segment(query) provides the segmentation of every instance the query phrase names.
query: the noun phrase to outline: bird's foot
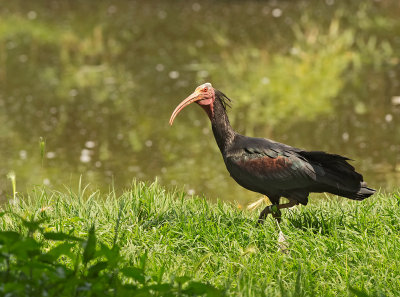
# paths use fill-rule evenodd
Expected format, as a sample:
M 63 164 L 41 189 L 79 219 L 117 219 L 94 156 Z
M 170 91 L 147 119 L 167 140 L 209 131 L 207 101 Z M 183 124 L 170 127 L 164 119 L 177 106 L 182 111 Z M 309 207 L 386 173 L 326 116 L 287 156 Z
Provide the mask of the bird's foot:
M 280 221 L 281 213 L 279 209 L 279 205 L 273 204 L 275 205 L 270 205 L 264 208 L 264 209 L 260 214 L 257 224 L 262 224 L 267 216 L 268 214 L 272 213 L 273 217 L 275 217 L 278 221 L 278 217 Z
M 267 216 L 267 215 L 271 213 L 272 215 L 277 221 L 279 224 L 281 221 L 281 213 L 280 209 L 289 208 L 298 204 L 300 204 L 298 202 L 294 200 L 290 200 L 289 203 L 279 205 L 277 204 L 267 206 L 260 214 L 257 224 L 262 224 Z

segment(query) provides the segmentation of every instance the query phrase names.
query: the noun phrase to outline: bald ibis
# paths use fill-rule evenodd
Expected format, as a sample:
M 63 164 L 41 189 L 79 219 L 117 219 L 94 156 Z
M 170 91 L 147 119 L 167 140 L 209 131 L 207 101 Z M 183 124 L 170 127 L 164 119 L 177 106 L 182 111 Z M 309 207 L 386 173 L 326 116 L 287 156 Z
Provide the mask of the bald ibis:
M 210 83 L 205 83 L 196 88 L 194 92 L 177 106 L 171 116 L 169 123 L 172 125 L 175 118 L 182 109 L 190 104 L 195 102 L 203 108 L 210 119 L 214 136 L 222 155 L 227 169 L 232 177 L 238 184 L 247 189 L 267 196 L 273 205 L 268 206 L 261 212 L 258 222 L 262 223 L 270 212 L 279 222 L 281 214 L 279 210 L 299 204 L 307 205 L 309 193 L 314 192 L 326 192 L 356 200 L 362 200 L 372 195 L 376 191 L 366 185 L 362 176 L 348 162 L 348 158 L 335 154 L 331 154 L 321 151 L 308 151 L 263 138 L 247 137 L 239 134 L 232 129 L 226 111 L 228 105 L 231 100 L 222 92 L 213 88 Z M 283 204 L 279 204 L 281 196 L 287 198 L 290 202 Z

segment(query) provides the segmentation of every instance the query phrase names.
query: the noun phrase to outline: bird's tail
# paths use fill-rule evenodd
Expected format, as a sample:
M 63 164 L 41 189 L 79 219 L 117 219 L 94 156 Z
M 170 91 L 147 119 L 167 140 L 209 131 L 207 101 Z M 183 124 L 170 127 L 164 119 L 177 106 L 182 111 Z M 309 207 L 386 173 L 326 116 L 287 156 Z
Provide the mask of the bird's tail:
M 369 197 L 375 193 L 376 191 L 377 190 L 368 187 L 366 183 L 362 181 L 361 183 L 360 181 L 360 188 L 357 192 L 353 192 L 345 193 L 348 195 L 342 195 L 345 197 L 355 200 L 363 200 Z
M 363 200 L 369 197 L 375 193 L 375 190 L 367 186 L 366 182 L 363 181 L 363 176 L 355 171 L 354 167 L 347 162 L 349 159 L 339 155 L 316 151 L 310 152 L 301 152 L 302 155 L 313 163 L 319 165 L 324 172 L 320 177 L 321 181 L 325 186 L 323 191 L 327 191 L 326 187 L 330 188 L 328 192 L 354 200 Z

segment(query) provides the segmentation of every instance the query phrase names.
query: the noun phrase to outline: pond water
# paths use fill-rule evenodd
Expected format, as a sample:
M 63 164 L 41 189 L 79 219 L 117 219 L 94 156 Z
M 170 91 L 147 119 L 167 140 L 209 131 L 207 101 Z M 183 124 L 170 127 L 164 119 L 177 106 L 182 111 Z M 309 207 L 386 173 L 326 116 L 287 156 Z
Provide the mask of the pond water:
M 128 187 L 134 179 L 148 181 L 157 180 L 168 188 L 184 188 L 190 194 L 206 195 L 210 199 L 236 200 L 242 203 L 260 196 L 242 189 L 229 177 L 212 135 L 209 120 L 202 110 L 196 106 L 187 107 L 177 118 L 172 128 L 167 123 L 176 105 L 202 83 L 208 81 L 228 95 L 233 101 L 229 114 L 233 127 L 242 134 L 268 138 L 310 150 L 323 150 L 349 156 L 370 186 L 389 190 L 398 187 L 400 175 L 400 1 L 198 1 L 94 1 L 2 1 L 0 7 L 0 200 L 5 201 L 13 192 L 7 173 L 15 171 L 18 193 L 30 192 L 34 185 L 47 185 L 61 190 L 65 184 L 76 188 L 81 175 L 82 183 L 105 192 L 114 187 L 119 191 Z M 46 141 L 43 159 L 39 145 L 40 136 Z

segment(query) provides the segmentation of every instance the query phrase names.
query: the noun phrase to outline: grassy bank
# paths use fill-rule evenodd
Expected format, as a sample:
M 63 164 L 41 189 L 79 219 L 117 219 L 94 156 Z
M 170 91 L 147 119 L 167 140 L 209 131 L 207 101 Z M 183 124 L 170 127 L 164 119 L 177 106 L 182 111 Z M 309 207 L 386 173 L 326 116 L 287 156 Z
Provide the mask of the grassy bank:
M 278 229 L 274 221 L 270 217 L 262 227 L 255 227 L 257 212 L 245 212 L 234 205 L 221 202 L 215 204 L 199 198 L 186 196 L 182 193 L 168 192 L 156 184 L 147 185 L 138 183 L 119 197 L 113 194 L 88 193 L 83 190 L 58 192 L 43 188 L 37 188 L 16 203 L 2 205 L 0 246 L 1 256 L 0 268 L 2 277 L 11 277 L 11 270 L 15 268 L 14 278 L 25 274 L 26 280 L 47 268 L 32 267 L 25 271 L 21 263 L 39 255 L 17 254 L 11 255 L 12 245 L 29 239 L 37 242 L 43 254 L 52 252 L 55 246 L 70 243 L 70 250 L 56 255 L 60 264 L 65 265 L 65 274 L 72 273 L 76 279 L 70 286 L 77 295 L 89 295 L 95 288 L 88 285 L 82 289 L 80 284 L 102 279 L 100 291 L 104 289 L 110 296 L 128 288 L 148 289 L 145 295 L 152 293 L 159 296 L 184 294 L 193 295 L 204 293 L 214 297 L 223 294 L 238 296 L 289 296 L 345 296 L 355 294 L 359 296 L 393 296 L 400 292 L 400 196 L 398 192 L 390 194 L 377 194 L 363 203 L 333 198 L 285 212 L 281 227 L 289 244 L 289 254 L 277 252 Z M 4 229 L 17 231 L 20 237 L 16 239 L 17 233 L 4 233 Z M 26 259 L 21 262 L 15 260 L 25 255 Z M 15 237 L 15 243 L 11 243 L 10 235 Z M 114 291 L 116 285 L 121 291 Z

